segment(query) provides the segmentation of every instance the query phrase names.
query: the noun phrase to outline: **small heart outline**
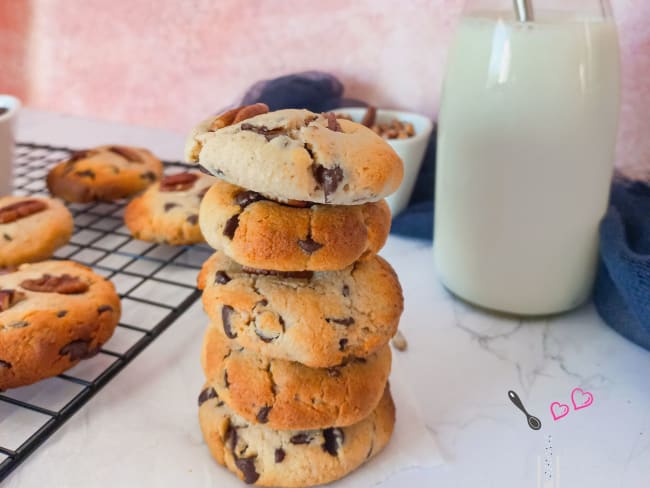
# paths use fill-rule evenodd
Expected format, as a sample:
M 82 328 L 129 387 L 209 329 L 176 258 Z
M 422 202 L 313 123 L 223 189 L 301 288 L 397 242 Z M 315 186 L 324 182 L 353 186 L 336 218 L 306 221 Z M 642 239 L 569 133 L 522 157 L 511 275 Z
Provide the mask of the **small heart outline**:
M 554 421 L 556 421 L 567 416 L 570 410 L 569 405 L 565 404 L 556 401 L 551 403 L 550 407 L 550 411 Z M 561 412 L 561 413 L 556 414 L 554 407 L 556 407 L 560 408 Z
M 593 404 L 593 394 L 578 387 L 577 387 L 572 390 L 571 395 L 571 399 L 574 409 L 575 410 L 579 410 L 587 407 Z M 587 400 L 582 402 L 578 405 L 576 401 L 576 397 L 578 392 L 582 395 L 584 401 L 585 396 Z

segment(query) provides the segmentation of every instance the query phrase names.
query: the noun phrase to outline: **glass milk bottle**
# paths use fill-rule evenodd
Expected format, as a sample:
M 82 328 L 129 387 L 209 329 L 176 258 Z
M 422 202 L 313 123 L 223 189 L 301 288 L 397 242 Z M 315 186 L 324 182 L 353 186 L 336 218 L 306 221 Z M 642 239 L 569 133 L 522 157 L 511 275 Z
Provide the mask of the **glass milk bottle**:
M 594 281 L 598 248 L 598 225 L 606 210 L 613 167 L 619 108 L 619 59 L 616 29 L 607 0 L 533 0 L 533 20 L 519 22 L 511 0 L 468 1 L 449 54 L 439 117 L 435 213 L 434 254 L 439 277 L 448 289 L 465 300 L 487 308 L 519 315 L 540 315 L 556 313 L 576 307 L 588 298 Z

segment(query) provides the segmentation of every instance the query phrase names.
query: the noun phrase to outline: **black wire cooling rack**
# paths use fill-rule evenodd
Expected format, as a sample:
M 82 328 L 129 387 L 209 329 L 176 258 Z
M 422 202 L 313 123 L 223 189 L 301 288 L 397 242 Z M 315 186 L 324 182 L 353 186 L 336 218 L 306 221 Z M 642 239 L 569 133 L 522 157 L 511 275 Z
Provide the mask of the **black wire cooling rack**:
M 206 246 L 174 247 L 143 242 L 133 239 L 123 223 L 123 213 L 126 201 L 114 203 L 72 204 L 68 206 L 75 220 L 75 231 L 70 243 L 57 251 L 56 258 L 73 260 L 90 267 L 113 282 L 122 300 L 122 317 L 113 337 L 96 356 L 82 362 L 64 374 L 24 387 L 0 392 L 0 482 L 80 409 L 95 394 L 113 378 L 197 300 L 201 293 L 195 288 L 196 273 L 212 251 Z M 14 195 L 46 195 L 45 178 L 50 167 L 67 157 L 71 149 L 28 143 L 18 143 L 16 149 L 14 184 Z M 165 170 L 178 171 L 188 168 L 183 163 L 165 162 Z

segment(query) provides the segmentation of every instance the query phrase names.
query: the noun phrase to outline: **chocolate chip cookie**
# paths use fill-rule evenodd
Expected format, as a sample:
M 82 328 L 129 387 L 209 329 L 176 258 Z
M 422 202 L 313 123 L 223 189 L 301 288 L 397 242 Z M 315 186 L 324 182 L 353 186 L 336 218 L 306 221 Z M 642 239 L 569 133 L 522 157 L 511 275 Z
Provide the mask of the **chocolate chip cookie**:
M 332 427 L 315 430 L 274 430 L 262 425 L 254 425 L 234 413 L 218 395 L 214 387 L 207 383 L 199 397 L 199 419 L 204 438 L 214 458 L 236 474 L 246 483 L 261 486 L 303 487 L 326 483 L 339 479 L 356 469 L 383 449 L 390 439 L 395 421 L 395 409 L 388 386 L 377 406 L 369 416 L 355 424 L 345 427 Z
M 210 118 L 197 126 L 190 135 L 186 144 L 185 156 L 188 161 L 200 164 L 210 172 L 233 184 L 265 195 L 276 200 L 288 199 L 321 203 L 352 205 L 378 201 L 396 191 L 403 178 L 403 163 L 389 144 L 367 127 L 350 121 L 336 118 L 334 114 L 316 114 L 306 110 L 287 109 L 259 115 L 239 121 L 221 120 L 224 116 Z
M 250 267 L 285 271 L 320 270 L 338 270 L 346 267 L 365 255 L 377 253 L 384 244 L 389 233 L 391 217 L 389 208 L 385 201 L 352 206 L 309 204 L 305 202 L 295 202 L 283 203 L 269 200 L 260 194 L 218 180 L 206 194 L 199 213 L 199 223 L 204 236 L 211 246 L 222 251 L 239 263 Z
M 146 149 L 126 146 L 108 145 L 75 152 L 66 160 L 53 167 L 47 177 L 47 187 L 52 194 L 70 202 L 85 203 L 95 201 L 113 201 L 131 196 L 143 190 L 162 176 L 163 169 L 161 161 Z
M 69 211 L 60 201 L 51 198 L 7 196 L 0 198 L 0 266 L 15 266 L 23 263 L 38 261 L 51 257 L 55 250 L 69 242 L 73 229 L 73 219 Z
M 145 241 L 165 243 L 173 245 L 186 245 L 204 242 L 203 236 L 199 227 L 199 205 L 206 192 L 214 182 L 216 178 L 197 172 L 184 172 L 167 176 L 158 182 L 151 185 L 142 195 L 135 198 L 126 206 L 124 219 L 127 226 L 134 237 Z
M 70 261 L 44 261 L 39 263 L 22 265 L 18 268 L 0 270 L 0 390 L 31 384 L 39 380 L 59 374 L 73 366 L 81 360 L 96 354 L 100 348 L 112 335 L 120 316 L 120 300 L 111 283 L 88 268 Z
M 244 347 L 269 358 L 297 361 L 310 367 L 330 367 L 340 365 L 351 357 L 365 357 L 377 351 L 388 342 L 395 333 L 403 307 L 402 291 L 396 274 L 388 263 L 378 256 L 369 257 L 339 271 L 286 273 L 246 269 L 217 250 L 204 264 L 198 278 L 198 287 L 204 290 L 202 297 L 205 310 L 218 330 Z
M 325 428 L 333 425 L 346 426 L 357 422 L 368 416 L 377 405 L 383 393 L 391 366 L 391 354 L 389 346 L 385 346 L 365 358 L 350 358 L 345 364 L 330 368 L 309 368 L 297 362 L 275 359 L 269 359 L 244 349 L 233 340 L 228 339 L 211 325 L 206 332 L 203 345 L 201 361 L 206 376 L 218 395 L 233 411 L 253 424 L 263 424 L 272 429 L 312 429 Z

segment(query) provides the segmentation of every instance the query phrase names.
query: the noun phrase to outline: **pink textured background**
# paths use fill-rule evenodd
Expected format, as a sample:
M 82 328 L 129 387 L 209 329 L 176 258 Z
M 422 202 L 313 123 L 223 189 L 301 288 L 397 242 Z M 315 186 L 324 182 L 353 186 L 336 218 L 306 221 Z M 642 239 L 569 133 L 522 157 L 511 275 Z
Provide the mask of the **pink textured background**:
M 346 95 L 359 97 L 381 106 L 410 109 L 436 117 L 441 84 L 449 41 L 461 10 L 462 0 L 353 0 L 249 0 L 137 0 L 28 0 L 0 2 L 0 92 L 16 93 L 31 107 L 184 131 L 207 114 L 236 101 L 253 81 L 311 68 L 331 71 L 346 83 Z M 650 173 L 650 0 L 612 0 L 621 38 L 623 78 L 623 99 L 618 165 Z

